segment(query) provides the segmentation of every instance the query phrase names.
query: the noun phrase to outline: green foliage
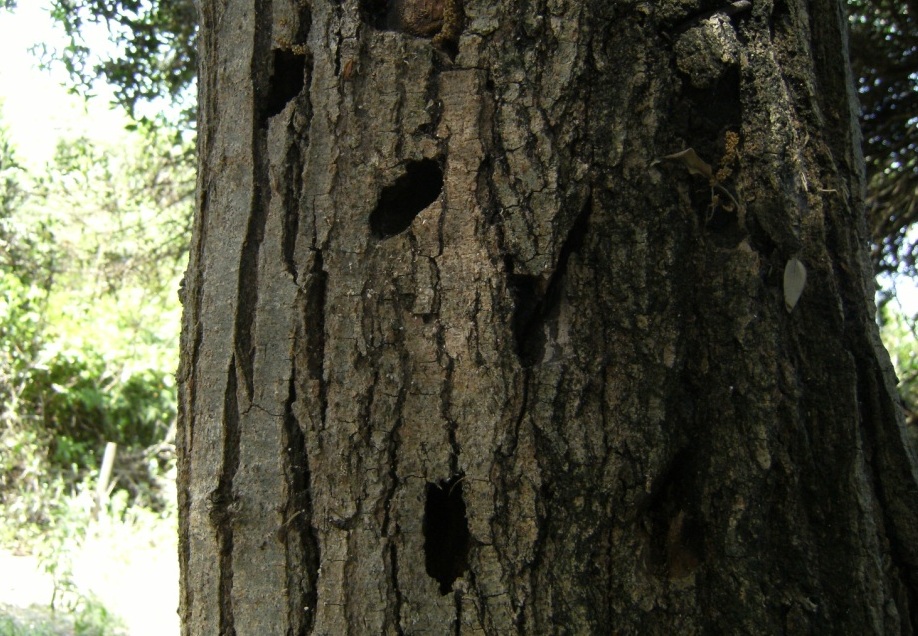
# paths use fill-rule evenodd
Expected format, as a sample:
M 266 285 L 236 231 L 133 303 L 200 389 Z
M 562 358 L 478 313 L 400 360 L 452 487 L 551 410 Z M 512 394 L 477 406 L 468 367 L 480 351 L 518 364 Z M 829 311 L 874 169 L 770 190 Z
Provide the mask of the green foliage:
M 67 252 L 66 266 L 61 269 L 69 290 L 81 282 L 91 283 L 88 288 L 79 288 L 80 293 L 105 294 L 115 297 L 119 291 L 142 292 L 152 300 L 170 286 L 170 302 L 175 275 L 186 260 L 193 200 L 194 170 L 187 162 L 188 145 L 163 129 L 142 127 L 130 134 L 133 144 L 127 147 L 103 148 L 83 138 L 58 145 L 52 170 L 39 181 L 38 187 L 46 207 L 54 210 L 61 227 L 57 233 L 57 250 Z
M 80 177 L 97 176 L 105 169 L 104 181 L 120 185 L 105 192 L 117 192 L 116 201 L 98 201 L 112 209 L 127 204 L 148 209 L 159 207 L 166 211 L 182 210 L 180 214 L 168 213 L 155 220 L 143 219 L 143 223 L 153 223 L 160 229 L 138 233 L 145 240 L 141 250 L 131 236 L 106 245 L 103 256 L 113 268 L 120 262 L 125 268 L 143 261 L 150 263 L 162 258 L 184 260 L 191 225 L 195 167 L 194 131 L 197 111 L 195 84 L 197 69 L 197 11 L 193 0 L 52 0 L 51 16 L 63 29 L 68 43 L 59 51 L 40 46 L 45 64 L 62 63 L 72 80 L 72 90 L 86 96 L 92 95 L 95 82 L 102 81 L 114 88 L 116 102 L 126 110 L 133 122 L 127 126 L 146 140 L 129 162 L 132 166 L 131 180 L 125 181 L 116 174 L 124 167 L 83 140 L 67 144 L 58 155 L 60 174 L 66 182 L 58 192 L 70 196 L 86 193 Z M 102 29 L 110 44 L 104 51 L 91 50 L 87 43 L 90 33 L 99 36 Z M 122 221 L 139 220 L 140 216 L 123 207 Z M 150 237 L 156 237 L 158 244 L 149 244 Z
M 34 285 L 29 284 L 13 272 L 4 268 L 0 270 L 0 398 L 5 406 L 15 406 L 9 402 L 13 399 L 13 390 L 21 387 L 24 380 L 23 376 L 36 356 L 41 346 L 40 335 L 43 327 L 42 320 L 42 309 L 46 295 L 43 290 Z
M 104 443 L 110 440 L 128 448 L 153 446 L 165 437 L 174 414 L 173 384 L 168 372 L 148 370 L 121 377 L 113 375 L 113 370 L 99 353 L 91 349 L 79 351 L 58 352 L 46 362 L 35 366 L 20 396 L 21 402 L 35 409 L 41 419 L 38 426 L 49 435 L 49 461 L 62 468 L 97 469 Z
M 73 79 L 78 89 L 88 95 L 95 80 L 100 79 L 115 87 L 117 100 L 135 119 L 143 119 L 138 110 L 139 103 L 159 101 L 171 105 L 180 104 L 180 115 L 172 122 L 184 127 L 193 127 L 195 108 L 192 88 L 196 75 L 196 53 L 197 12 L 192 0 L 53 0 L 52 17 L 63 26 L 69 43 L 63 51 L 48 52 L 51 58 L 61 61 Z M 84 34 L 89 28 L 100 25 L 107 29 L 112 46 L 110 52 L 101 55 L 87 46 Z
M 175 418 L 174 371 L 177 356 L 178 306 L 176 291 L 187 245 L 180 231 L 187 222 L 191 200 L 185 195 L 191 175 L 175 157 L 173 141 L 145 129 L 133 132 L 129 143 L 117 148 L 101 148 L 83 139 L 61 145 L 48 173 L 34 179 L 20 168 L 0 128 L 0 243 L 0 311 L 0 513 L 5 519 L 6 540 L 22 541 L 45 533 L 65 515 L 56 502 L 95 475 L 106 441 L 120 445 L 114 483 L 135 501 L 160 508 L 165 504 L 159 491 L 159 477 L 175 463 L 166 441 Z
M 849 0 L 851 57 L 862 108 L 861 120 L 868 173 L 867 212 L 869 228 L 874 245 L 873 256 L 877 273 L 897 272 L 911 276 L 918 275 L 918 239 L 908 231 L 918 218 L 918 81 L 918 3 L 889 0 Z
M 34 284 L 45 285 L 50 275 L 50 266 L 53 237 L 44 223 L 24 223 L 16 214 L 23 206 L 28 197 L 24 184 L 25 172 L 16 157 L 6 128 L 0 124 L 0 271 L 9 272 L 20 280 L 23 285 L 28 286 Z
M 908 434 L 918 449 L 918 317 L 908 317 L 901 312 L 895 303 L 889 303 L 881 311 L 881 333 L 884 343 L 888 350 L 899 380 L 898 390 L 905 411 Z
M 56 617 L 47 624 L 51 634 L 66 613 L 65 634 L 124 634 L 107 608 L 75 584 L 73 560 L 89 540 L 101 543 L 106 554 L 125 536 L 98 537 L 101 528 L 138 527 L 139 514 L 174 535 L 174 449 L 175 401 L 173 373 L 176 364 L 179 309 L 176 288 L 186 258 L 194 178 L 192 147 L 185 128 L 193 122 L 193 107 L 171 121 L 140 121 L 120 144 L 104 148 L 83 138 L 61 144 L 51 165 L 41 174 L 28 174 L 17 161 L 4 129 L 0 126 L 0 518 L 0 543 L 35 553 L 55 582 Z M 57 0 L 54 17 L 71 23 L 68 67 L 88 92 L 91 74 L 119 83 L 118 99 L 132 110 L 139 101 L 163 98 L 172 102 L 185 96 L 195 69 L 177 61 L 193 53 L 194 20 L 191 2 L 117 2 Z M 100 64 L 83 45 L 80 31 L 88 22 L 108 25 L 119 49 Z M 98 471 L 104 445 L 110 441 L 119 444 L 108 500 L 96 500 Z M 39 633 L 46 623 L 0 619 L 0 634 Z M 166 22 L 176 27 L 172 40 L 156 35 Z M 13 0 L 0 0 L 0 9 L 13 8 Z M 97 15 L 86 14 L 87 7 L 100 11 Z
M 19 174 L 23 169 L 16 160 L 7 129 L 3 126 L 0 130 L 0 209 L 3 213 L 3 219 L 22 202 L 23 195 L 19 181 Z

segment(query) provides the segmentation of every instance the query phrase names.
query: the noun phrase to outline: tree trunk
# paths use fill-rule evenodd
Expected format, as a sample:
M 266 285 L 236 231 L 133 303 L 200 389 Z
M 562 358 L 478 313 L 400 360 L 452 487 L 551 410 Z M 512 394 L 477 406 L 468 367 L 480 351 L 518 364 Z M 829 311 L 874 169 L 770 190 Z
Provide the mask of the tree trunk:
M 889 359 L 878 341 L 862 211 L 863 178 L 841 0 L 658 0 L 396 0 L 227 0 L 201 0 L 199 190 L 192 259 L 186 276 L 180 398 L 181 612 L 185 634 L 470 634 L 911 633 L 918 622 L 918 505 L 914 454 L 906 442 Z

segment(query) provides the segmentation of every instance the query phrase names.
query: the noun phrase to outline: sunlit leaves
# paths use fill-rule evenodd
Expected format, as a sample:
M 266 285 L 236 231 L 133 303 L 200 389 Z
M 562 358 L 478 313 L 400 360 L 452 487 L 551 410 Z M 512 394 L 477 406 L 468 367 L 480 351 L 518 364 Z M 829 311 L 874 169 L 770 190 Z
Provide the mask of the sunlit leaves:
M 46 60 L 57 60 L 63 63 L 73 79 L 78 90 L 84 94 L 90 93 L 94 82 L 100 79 L 114 87 L 116 100 L 136 119 L 152 118 L 149 112 L 171 111 L 170 124 L 182 127 L 192 127 L 195 119 L 193 86 L 196 75 L 196 52 L 197 12 L 191 0 L 53 0 L 52 17 L 63 26 L 69 42 L 62 51 L 45 51 Z M 90 50 L 85 33 L 95 25 L 104 27 L 112 47 L 106 51 Z M 152 102 L 157 105 L 152 111 L 144 111 L 143 105 Z
M 10 193 L 0 216 L 0 446 L 6 450 L 0 466 L 14 478 L 0 481 L 0 516 L 9 517 L 6 503 L 22 496 L 22 490 L 48 481 L 49 471 L 67 469 L 72 482 L 93 466 L 97 449 L 107 441 L 117 441 L 127 449 L 161 443 L 175 413 L 174 387 L 171 380 L 176 361 L 179 304 L 176 293 L 186 242 L 182 230 L 189 217 L 192 172 L 183 160 L 183 149 L 146 128 L 126 136 L 117 147 L 104 148 L 83 140 L 61 143 L 53 163 L 40 175 L 20 169 L 0 127 L 0 189 Z
M 903 405 L 909 435 L 918 450 L 918 347 L 915 317 L 905 316 L 894 302 L 881 309 L 881 335 L 884 343 L 888 350 L 899 381 L 898 389 Z
M 183 147 L 173 145 L 168 138 L 150 131 L 133 133 L 137 143 L 133 147 L 103 148 L 81 139 L 58 146 L 53 169 L 39 184 L 48 207 L 56 210 L 62 227 L 58 232 L 58 246 L 73 250 L 67 260 L 70 269 L 76 268 L 93 278 L 98 289 L 116 291 L 127 283 L 151 290 L 167 287 L 184 263 L 191 214 L 194 173 L 184 160 Z

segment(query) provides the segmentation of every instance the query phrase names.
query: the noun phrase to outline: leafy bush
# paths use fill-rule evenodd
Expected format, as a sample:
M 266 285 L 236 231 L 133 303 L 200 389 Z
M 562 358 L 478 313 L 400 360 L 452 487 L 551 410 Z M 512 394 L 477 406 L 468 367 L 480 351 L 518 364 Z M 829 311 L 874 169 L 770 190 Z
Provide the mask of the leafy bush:
M 94 470 L 98 468 L 98 458 L 105 443 L 111 441 L 128 448 L 147 447 L 162 441 L 175 414 L 174 400 L 168 374 L 151 370 L 123 377 L 117 375 L 108 367 L 100 354 L 92 350 L 60 352 L 53 358 L 33 369 L 21 396 L 22 402 L 30 411 L 39 415 L 41 428 L 50 434 L 49 461 L 61 467 L 75 466 Z
M 881 333 L 884 343 L 888 350 L 899 380 L 898 389 L 905 413 L 907 429 L 914 446 L 918 451 L 918 317 L 907 317 L 895 303 L 888 303 L 881 311 Z
M 152 160 L 146 140 L 161 150 L 166 141 L 146 138 L 136 131 L 137 145 L 112 152 L 81 140 L 62 145 L 47 173 L 34 180 L 19 165 L 0 125 L 0 513 L 6 521 L 4 532 L 17 543 L 47 532 L 69 515 L 60 499 L 71 497 L 95 478 L 107 441 L 119 444 L 113 484 L 133 502 L 164 510 L 163 477 L 175 464 L 169 439 L 176 414 L 173 374 L 176 355 L 178 305 L 175 290 L 182 250 L 180 240 L 169 234 L 187 211 L 189 201 L 177 195 L 167 166 Z M 157 248 L 156 254 L 144 254 L 151 245 Z

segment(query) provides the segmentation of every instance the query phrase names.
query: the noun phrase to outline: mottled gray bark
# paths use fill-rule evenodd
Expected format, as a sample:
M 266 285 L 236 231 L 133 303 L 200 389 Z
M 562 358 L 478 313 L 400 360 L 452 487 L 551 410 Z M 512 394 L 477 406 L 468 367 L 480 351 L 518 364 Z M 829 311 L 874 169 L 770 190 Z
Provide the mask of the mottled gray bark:
M 841 0 L 710 1 L 509 0 L 421 1 L 424 18 L 449 24 L 406 34 L 381 0 L 201 0 L 200 177 L 193 253 L 186 280 L 181 380 L 180 497 L 183 626 L 186 634 L 909 633 L 918 622 L 918 504 L 914 458 L 905 440 L 889 362 L 878 341 L 861 208 L 863 185 Z M 785 307 L 783 269 L 793 257 L 807 268 L 807 285 L 792 312 Z M 699 160 L 667 158 L 692 147 Z

